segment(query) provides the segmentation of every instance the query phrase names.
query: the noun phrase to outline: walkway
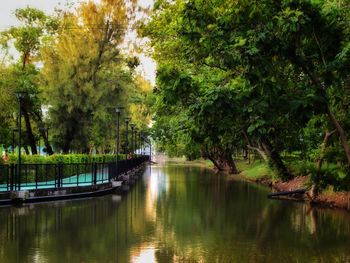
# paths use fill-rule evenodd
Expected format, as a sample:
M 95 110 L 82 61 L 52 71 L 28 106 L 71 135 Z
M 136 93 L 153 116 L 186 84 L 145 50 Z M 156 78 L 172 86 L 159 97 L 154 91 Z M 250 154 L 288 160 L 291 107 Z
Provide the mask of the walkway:
M 93 177 L 92 173 L 81 173 L 83 174 L 76 175 L 62 179 L 62 187 L 67 187 L 88 186 L 93 185 Z M 56 188 L 56 184 L 55 180 L 50 180 L 52 181 L 47 181 L 35 183 L 36 182 L 30 183 L 21 183 L 21 190 L 47 189 Z M 108 173 L 107 169 L 105 169 L 97 172 L 96 178 L 97 180 L 97 184 L 107 183 L 109 182 Z M 6 184 L 0 184 L 0 192 L 8 191 L 8 185 Z

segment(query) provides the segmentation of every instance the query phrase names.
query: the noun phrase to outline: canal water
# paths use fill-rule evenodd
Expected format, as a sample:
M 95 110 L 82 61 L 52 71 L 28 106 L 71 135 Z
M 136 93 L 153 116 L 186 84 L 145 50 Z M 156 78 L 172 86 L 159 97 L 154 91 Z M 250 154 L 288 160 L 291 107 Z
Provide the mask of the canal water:
M 143 177 L 129 193 L 123 196 L 113 195 L 89 199 L 14 207 L 0 207 L 0 263 L 50 262 L 54 263 L 123 262 L 240 262 L 271 262 L 350 262 L 350 214 L 343 211 L 311 208 L 308 204 L 269 200 L 265 197 L 269 190 L 264 187 L 234 179 L 225 175 L 216 175 L 206 168 L 182 166 L 149 166 Z

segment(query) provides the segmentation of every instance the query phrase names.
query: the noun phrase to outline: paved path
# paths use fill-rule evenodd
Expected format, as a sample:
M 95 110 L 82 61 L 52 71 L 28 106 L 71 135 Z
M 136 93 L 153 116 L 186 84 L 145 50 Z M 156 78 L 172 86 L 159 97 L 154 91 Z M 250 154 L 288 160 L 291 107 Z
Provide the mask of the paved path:
M 79 174 L 79 176 L 75 175 L 67 178 L 64 178 L 62 182 L 62 187 L 88 186 L 93 184 L 93 178 L 92 173 L 82 173 L 84 174 Z M 42 182 L 38 182 L 37 187 L 36 186 L 35 182 L 31 183 L 22 183 L 21 186 L 21 190 L 45 189 L 55 188 L 55 180 L 50 180 L 52 181 Z M 96 178 L 97 182 L 97 184 L 107 183 L 109 181 L 108 176 L 108 172 L 105 168 L 105 171 L 101 170 L 97 174 Z M 8 191 L 7 186 L 7 184 L 0 184 L 0 192 Z

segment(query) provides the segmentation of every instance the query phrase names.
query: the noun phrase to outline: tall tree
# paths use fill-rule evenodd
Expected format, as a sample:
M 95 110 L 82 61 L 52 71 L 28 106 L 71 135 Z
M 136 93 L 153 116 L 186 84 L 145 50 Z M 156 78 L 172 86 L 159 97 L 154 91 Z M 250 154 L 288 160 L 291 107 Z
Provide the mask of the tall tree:
M 44 35 L 55 28 L 55 20 L 45 15 L 44 12 L 34 8 L 27 7 L 22 9 L 17 9 L 14 14 L 21 24 L 20 26 L 14 27 L 1 33 L 3 47 L 9 48 L 9 43 L 13 40 L 14 47 L 16 48 L 20 55 L 19 62 L 20 66 L 14 66 L 12 72 L 14 81 L 8 85 L 14 85 L 15 89 L 14 91 L 24 91 L 31 95 L 26 97 L 22 104 L 22 111 L 25 122 L 27 141 L 31 149 L 32 154 L 37 154 L 36 141 L 33 130 L 32 120 L 35 120 L 38 124 L 39 127 L 44 125 L 42 119 L 41 104 L 38 98 L 38 82 L 36 78 L 38 71 L 34 66 L 34 62 L 37 56 Z M 49 154 L 52 154 L 52 149 L 45 134 L 43 134 L 46 146 Z
M 129 21 L 125 2 L 118 0 L 102 0 L 99 4 L 92 1 L 81 3 L 74 12 L 62 12 L 59 29 L 56 36 L 46 42 L 42 50 L 42 57 L 44 64 L 42 72 L 44 90 L 49 108 L 49 115 L 51 119 L 56 144 L 65 152 L 76 151 L 88 152 L 92 149 L 106 149 L 106 141 L 109 141 L 110 150 L 114 142 L 115 120 L 115 106 L 124 106 L 124 112 L 128 112 L 127 104 L 136 98 L 140 92 L 139 86 L 135 84 L 134 63 L 130 63 L 130 60 L 121 48 Z
M 290 176 L 279 154 L 278 147 L 291 126 L 301 129 L 314 114 L 327 114 L 331 123 L 337 131 L 349 163 L 349 156 L 348 144 L 345 130 L 337 116 L 340 101 L 334 101 L 334 88 L 339 86 L 342 91 L 349 76 L 347 68 L 349 63 L 348 46 L 346 34 L 347 27 L 341 21 L 339 9 L 329 4 L 327 12 L 323 10 L 324 2 L 314 1 L 277 1 L 265 0 L 257 2 L 241 1 L 226 2 L 218 0 L 210 1 L 179 1 L 157 1 L 152 19 L 145 28 L 145 35 L 151 38 L 150 44 L 154 50 L 154 57 L 159 64 L 159 90 L 183 98 L 198 96 L 197 102 L 202 106 L 209 96 L 201 97 L 203 90 L 212 90 L 206 95 L 220 93 L 223 87 L 231 88 L 239 94 L 231 97 L 231 103 L 237 105 L 237 111 L 234 106 L 227 114 L 237 122 L 232 124 L 243 130 L 248 142 L 255 142 L 255 148 L 264 152 L 271 164 L 278 172 L 282 179 L 289 179 Z M 193 92 L 191 82 L 182 82 L 182 74 L 178 74 L 169 79 L 161 78 L 164 65 L 171 65 L 176 71 L 185 73 L 197 82 L 204 73 L 211 76 L 211 72 L 217 75 L 206 78 L 207 85 L 197 85 L 197 93 Z M 244 89 L 233 85 L 237 79 L 243 79 L 246 84 Z M 218 103 L 212 110 L 212 115 L 221 111 L 222 104 Z

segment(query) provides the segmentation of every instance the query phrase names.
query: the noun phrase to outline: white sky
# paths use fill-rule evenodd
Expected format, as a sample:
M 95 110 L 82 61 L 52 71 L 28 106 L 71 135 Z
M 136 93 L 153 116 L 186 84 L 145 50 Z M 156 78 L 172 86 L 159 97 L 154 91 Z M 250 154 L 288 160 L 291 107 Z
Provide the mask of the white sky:
M 17 24 L 17 21 L 14 15 L 14 11 L 18 8 L 22 8 L 28 6 L 37 8 L 49 14 L 53 13 L 55 7 L 64 8 L 66 4 L 66 0 L 0 0 L 0 32 L 6 29 L 9 27 Z M 155 77 L 156 65 L 154 61 L 145 55 L 140 55 L 141 65 L 139 70 L 153 85 L 155 82 Z M 139 0 L 139 5 L 143 7 L 148 7 L 152 6 L 154 0 Z M 78 3 L 82 1 L 76 0 L 71 0 L 72 3 Z

